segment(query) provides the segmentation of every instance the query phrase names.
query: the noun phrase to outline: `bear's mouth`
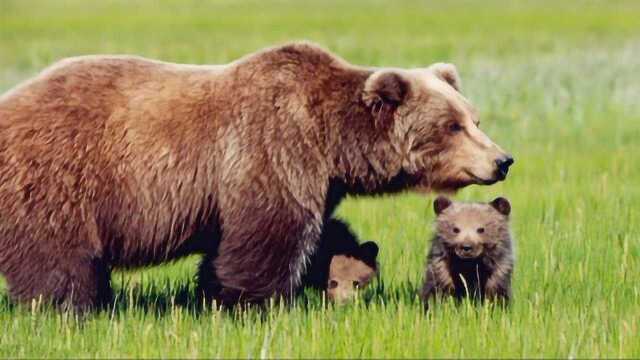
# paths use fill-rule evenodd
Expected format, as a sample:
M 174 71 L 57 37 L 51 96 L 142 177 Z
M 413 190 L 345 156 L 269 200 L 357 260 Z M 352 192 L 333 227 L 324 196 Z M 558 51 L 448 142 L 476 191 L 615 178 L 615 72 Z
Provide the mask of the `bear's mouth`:
M 452 254 L 457 260 L 462 262 L 465 263 L 473 263 L 479 261 L 483 256 L 483 251 L 479 250 L 480 251 L 466 252 L 460 251 L 456 249 L 452 250 Z
M 455 252 L 455 256 L 459 259 L 463 261 L 470 261 L 478 259 L 481 257 L 481 254 L 466 254 L 456 251 Z
M 484 179 L 480 177 L 477 176 L 470 171 L 465 169 L 464 173 L 472 180 L 472 183 L 480 185 L 492 185 L 501 180 L 504 180 L 504 176 L 502 179 L 496 177 L 491 179 Z
M 457 177 L 445 179 L 431 179 L 414 187 L 416 190 L 427 193 L 433 191 L 449 193 L 454 193 L 458 190 L 467 186 L 476 184 L 477 185 L 492 185 L 500 180 L 495 178 L 489 179 L 484 179 L 474 174 L 468 170 L 464 170 L 459 172 Z

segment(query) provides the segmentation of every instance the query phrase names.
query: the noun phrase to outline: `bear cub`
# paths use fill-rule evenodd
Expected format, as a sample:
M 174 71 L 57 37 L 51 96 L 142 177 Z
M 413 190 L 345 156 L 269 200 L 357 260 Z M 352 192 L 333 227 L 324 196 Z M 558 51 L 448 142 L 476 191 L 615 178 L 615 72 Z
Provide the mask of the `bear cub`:
M 378 272 L 377 256 L 379 248 L 375 242 L 369 241 L 359 244 L 357 238 L 345 223 L 337 219 L 330 219 L 324 226 L 319 246 L 312 258 L 307 273 L 303 279 L 303 285 L 325 291 L 329 299 L 337 303 L 344 303 L 353 298 L 358 290 L 366 287 L 376 276 Z
M 427 308 L 429 298 L 437 296 L 452 296 L 459 300 L 468 296 L 475 300 L 495 300 L 507 305 L 511 296 L 511 279 L 514 266 L 513 246 L 509 226 L 510 204 L 507 199 L 499 197 L 488 203 L 470 203 L 454 202 L 440 195 L 434 202 L 434 209 L 437 216 L 435 224 L 436 230 L 427 259 L 426 274 L 421 296 Z

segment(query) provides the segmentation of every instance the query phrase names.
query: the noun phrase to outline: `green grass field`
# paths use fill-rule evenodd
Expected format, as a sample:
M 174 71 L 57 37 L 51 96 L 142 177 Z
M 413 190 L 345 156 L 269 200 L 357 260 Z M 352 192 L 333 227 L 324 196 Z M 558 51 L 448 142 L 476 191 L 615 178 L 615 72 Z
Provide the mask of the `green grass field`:
M 203 308 L 192 299 L 197 258 L 151 269 L 113 274 L 118 298 L 111 310 L 81 319 L 33 304 L 25 306 L 10 304 L 0 279 L 0 357 L 396 357 L 640 357 L 640 91 L 640 3 L 635 1 L 542 1 L 532 5 L 516 1 L 306 2 L 279 2 L 123 1 L 40 1 L 0 0 L 0 92 L 8 89 L 61 57 L 92 53 L 132 53 L 171 61 L 195 63 L 224 63 L 259 48 L 296 39 L 308 39 L 322 44 L 354 63 L 382 66 L 419 67 L 438 61 L 454 62 L 461 73 L 465 93 L 480 110 L 483 130 L 517 158 L 508 181 L 489 187 L 470 187 L 456 194 L 458 200 L 487 200 L 502 194 L 512 201 L 517 251 L 513 306 L 508 310 L 444 303 L 425 315 L 415 295 L 421 284 L 433 217 L 430 198 L 413 194 L 382 198 L 348 199 L 338 210 L 362 239 L 376 240 L 381 246 L 380 282 L 366 290 L 357 302 L 343 307 L 325 307 L 318 293 L 309 292 L 290 307 L 275 304 L 265 315 L 252 311 L 222 312 Z

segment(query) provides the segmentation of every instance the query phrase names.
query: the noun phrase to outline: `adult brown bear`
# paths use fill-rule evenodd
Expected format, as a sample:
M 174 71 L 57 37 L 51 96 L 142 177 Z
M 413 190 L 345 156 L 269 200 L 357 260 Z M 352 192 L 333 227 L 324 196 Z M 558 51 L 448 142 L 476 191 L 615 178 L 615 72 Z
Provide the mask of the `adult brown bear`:
M 110 300 L 110 268 L 143 266 L 165 262 L 193 252 L 206 254 L 199 272 L 201 290 L 224 301 L 256 301 L 272 295 L 292 295 L 320 236 L 322 225 L 346 194 L 378 194 L 413 188 L 454 190 L 470 184 L 489 184 L 504 179 L 512 159 L 477 128 L 477 113 L 459 92 L 459 78 L 453 65 L 439 64 L 418 70 L 357 67 L 314 45 L 299 43 L 268 49 L 223 66 L 180 65 L 127 56 L 89 56 L 64 60 L 0 97 L 0 272 L 6 277 L 12 298 L 24 301 L 41 296 L 53 302 L 83 310 Z

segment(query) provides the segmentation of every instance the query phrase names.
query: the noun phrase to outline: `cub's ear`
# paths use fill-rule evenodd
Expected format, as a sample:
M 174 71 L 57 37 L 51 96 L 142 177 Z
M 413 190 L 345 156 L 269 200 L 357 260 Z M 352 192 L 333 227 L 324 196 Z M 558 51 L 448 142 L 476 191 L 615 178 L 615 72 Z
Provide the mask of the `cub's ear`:
M 511 210 L 511 206 L 509 202 L 506 198 L 502 197 L 499 197 L 490 202 L 490 205 L 503 215 L 507 216 L 510 214 Z
M 461 81 L 460 77 L 456 68 L 453 64 L 445 63 L 437 63 L 429 66 L 428 70 L 432 71 L 438 78 L 446 82 L 459 92 L 461 89 Z
M 360 249 L 361 255 L 363 258 L 371 260 L 372 262 L 376 260 L 379 250 L 379 249 L 376 243 L 372 241 L 368 241 L 368 242 L 363 243 L 360 245 Z
M 452 202 L 449 198 L 441 195 L 436 198 L 434 202 L 434 210 L 437 216 L 438 215 L 440 214 L 453 203 Z
M 394 110 L 404 102 L 409 89 L 409 82 L 402 74 L 397 71 L 391 70 L 379 70 L 370 75 L 368 79 L 366 80 L 362 99 L 377 120 L 387 121 L 389 117 L 392 117 Z

